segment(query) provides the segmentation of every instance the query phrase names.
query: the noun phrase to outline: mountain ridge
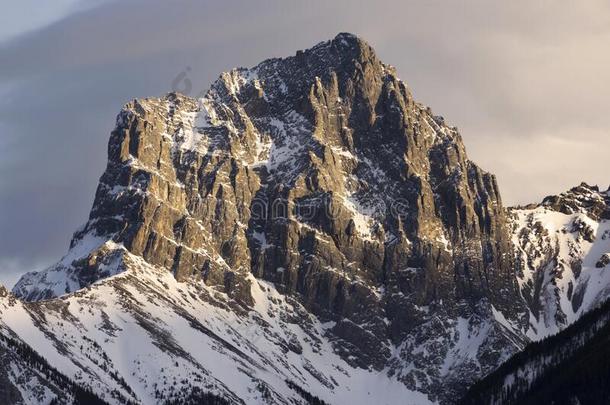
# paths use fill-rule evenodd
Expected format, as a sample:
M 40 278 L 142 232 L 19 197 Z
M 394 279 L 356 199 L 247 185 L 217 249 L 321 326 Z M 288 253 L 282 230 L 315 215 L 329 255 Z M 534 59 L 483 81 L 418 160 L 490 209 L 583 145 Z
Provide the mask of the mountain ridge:
M 604 259 L 610 250 L 610 227 L 608 214 L 610 207 L 610 199 L 607 191 L 600 191 L 598 187 L 582 184 L 556 196 L 548 196 L 539 204 L 511 210 L 514 225 L 513 240 L 517 253 L 517 271 L 522 295 L 526 300 L 531 311 L 530 320 L 530 337 L 537 339 L 558 332 L 564 327 L 572 323 L 584 313 L 596 307 L 608 297 L 608 286 L 610 282 L 605 271 L 608 264 Z

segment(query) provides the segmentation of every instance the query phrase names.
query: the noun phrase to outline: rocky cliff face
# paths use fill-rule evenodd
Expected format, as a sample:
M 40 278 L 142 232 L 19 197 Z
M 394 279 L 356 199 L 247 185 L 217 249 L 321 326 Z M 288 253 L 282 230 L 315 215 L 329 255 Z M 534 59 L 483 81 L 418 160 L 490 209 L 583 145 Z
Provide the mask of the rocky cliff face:
M 251 69 L 237 69 L 222 74 L 200 100 L 173 93 L 164 97 L 131 101 L 122 109 L 109 142 L 107 169 L 101 178 L 88 223 L 74 235 L 68 255 L 47 271 L 25 275 L 14 288 L 15 295 L 30 301 L 59 297 L 130 269 L 123 257 L 128 254 L 142 259 L 150 266 L 167 270 L 179 283 L 198 284 L 227 295 L 236 309 L 246 313 L 257 305 L 252 292 L 257 280 L 271 282 L 281 295 L 295 301 L 325 325 L 325 338 L 350 367 L 377 370 L 434 399 L 445 400 L 467 383 L 490 370 L 523 345 L 527 316 L 515 274 L 515 260 L 508 220 L 494 177 L 468 160 L 459 132 L 416 101 L 391 66 L 381 63 L 368 43 L 347 33 L 288 58 L 268 60 Z

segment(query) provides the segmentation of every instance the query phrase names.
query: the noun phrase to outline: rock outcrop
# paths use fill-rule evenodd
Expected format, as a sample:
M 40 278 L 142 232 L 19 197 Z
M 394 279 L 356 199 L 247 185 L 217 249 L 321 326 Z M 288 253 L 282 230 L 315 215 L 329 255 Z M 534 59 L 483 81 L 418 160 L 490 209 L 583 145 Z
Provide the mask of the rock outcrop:
M 547 196 L 543 201 L 541 205 L 562 213 L 568 215 L 578 213 L 586 213 L 588 217 L 597 221 L 606 219 L 610 221 L 610 188 L 606 191 L 600 191 L 599 186 L 591 186 L 584 182 L 579 185 L 559 195 L 553 196 Z

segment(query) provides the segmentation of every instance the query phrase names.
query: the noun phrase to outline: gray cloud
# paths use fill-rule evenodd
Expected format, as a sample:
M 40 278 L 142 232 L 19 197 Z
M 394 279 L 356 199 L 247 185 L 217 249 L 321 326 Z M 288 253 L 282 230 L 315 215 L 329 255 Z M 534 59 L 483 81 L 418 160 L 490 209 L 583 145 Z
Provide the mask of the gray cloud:
M 0 39 L 5 38 L 12 38 L 32 30 L 43 27 L 51 23 L 60 19 L 66 15 L 95 6 L 98 2 L 104 0 L 89 0 L 85 2 L 78 0 L 56 0 L 52 2 L 41 2 L 37 0 L 21 0 L 18 2 L 6 2 L 2 8 L 3 20 L 0 26 Z
M 81 10 L 42 29 L 0 44 L 0 269 L 0 280 L 9 284 L 17 273 L 50 264 L 65 252 L 71 233 L 87 219 L 97 180 L 104 168 L 107 138 L 121 105 L 133 97 L 157 96 L 170 90 L 173 79 L 188 66 L 194 94 L 202 90 L 223 71 L 235 66 L 251 66 L 268 57 L 286 56 L 347 30 L 368 39 L 383 60 L 395 66 L 418 98 L 460 128 L 472 159 L 497 174 L 506 204 L 533 202 L 547 194 L 556 193 L 583 180 L 605 186 L 610 182 L 606 166 L 609 142 L 607 110 L 610 100 L 610 57 L 606 51 L 610 35 L 610 9 L 605 1 L 578 3 L 468 1 L 452 2 L 426 0 L 402 2 L 312 1 L 287 4 L 282 1 L 241 2 L 232 0 L 221 2 L 134 0 L 97 3 L 93 9 Z

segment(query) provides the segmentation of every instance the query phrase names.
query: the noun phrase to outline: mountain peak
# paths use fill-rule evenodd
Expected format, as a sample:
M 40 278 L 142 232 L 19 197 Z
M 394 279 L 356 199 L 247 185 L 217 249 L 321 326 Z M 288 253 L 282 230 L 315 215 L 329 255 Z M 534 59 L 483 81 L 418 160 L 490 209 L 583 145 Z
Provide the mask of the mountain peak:
M 565 214 L 571 214 L 581 212 L 587 213 L 591 217 L 596 220 L 603 219 L 610 219 L 610 195 L 607 191 L 602 193 L 597 185 L 590 185 L 583 181 L 580 185 L 573 187 L 567 191 L 557 195 L 553 195 L 545 197 L 540 205 Z
M 294 87 L 289 89 L 290 93 L 306 90 L 318 79 L 325 81 L 330 80 L 332 75 L 341 83 L 356 75 L 364 80 L 379 81 L 388 74 L 395 75 L 394 68 L 384 64 L 378 59 L 374 50 L 366 41 L 352 34 L 340 33 L 333 39 L 321 42 L 308 49 L 297 51 L 294 56 L 283 58 L 275 58 L 266 60 L 251 69 L 237 69 L 236 72 L 248 80 L 256 78 L 262 81 L 266 81 L 270 89 L 276 86 L 278 77 L 283 78 L 284 84 L 293 84 Z
M 372 56 L 376 58 L 376 54 L 374 48 L 366 41 L 360 37 L 350 33 L 343 32 L 336 35 L 330 42 L 331 43 L 340 50 L 344 52 L 354 52 L 357 57 Z
M 334 40 L 337 41 L 342 41 L 350 43 L 361 43 L 365 42 L 365 41 L 356 35 L 348 32 L 340 32 L 335 36 Z
M 525 312 L 512 272 L 513 260 L 506 217 L 495 178 L 469 160 L 459 132 L 416 101 L 392 69 L 381 63 L 370 46 L 352 34 L 343 34 L 288 58 L 267 60 L 250 69 L 236 69 L 223 73 L 198 100 L 178 94 L 129 102 L 121 111 L 109 141 L 107 167 L 100 180 L 88 223 L 74 235 L 69 254 L 49 270 L 24 276 L 14 288 L 15 295 L 34 300 L 62 295 L 125 271 L 137 272 L 136 261 L 165 270 L 180 283 L 205 286 L 224 293 L 238 312 L 252 311 L 256 302 L 256 279 L 273 284 L 282 294 L 300 302 L 309 313 L 328 323 L 335 351 L 351 366 L 378 370 L 389 369 L 405 383 L 439 397 L 461 389 L 462 381 L 456 370 L 449 390 L 446 372 L 438 369 L 452 358 L 458 329 L 491 335 L 478 340 L 481 352 L 498 345 L 515 349 L 518 341 L 495 329 L 494 311 L 501 311 L 505 319 L 519 325 Z M 471 365 L 470 360 L 458 360 L 454 368 L 474 377 L 488 366 Z M 425 374 L 408 365 L 427 362 L 427 356 L 435 359 Z M 473 324 L 458 326 L 457 319 Z
M 302 51 L 298 51 L 296 55 L 300 55 L 304 53 L 314 53 L 321 50 L 331 50 L 338 54 L 341 54 L 353 56 L 357 58 L 361 58 L 366 55 L 375 55 L 375 52 L 371 45 L 363 39 L 351 33 L 343 32 L 336 35 L 333 39 L 321 42 L 308 49 Z

